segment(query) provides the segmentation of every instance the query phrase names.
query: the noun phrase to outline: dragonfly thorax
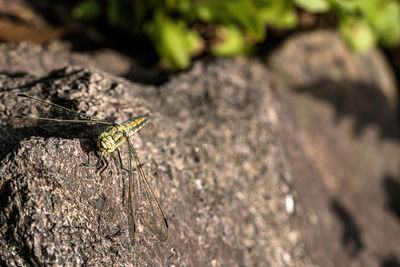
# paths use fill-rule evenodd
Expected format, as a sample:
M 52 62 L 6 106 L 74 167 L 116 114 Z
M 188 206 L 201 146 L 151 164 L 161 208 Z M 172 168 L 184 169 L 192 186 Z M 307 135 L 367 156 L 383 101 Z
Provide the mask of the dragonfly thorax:
M 97 141 L 97 145 L 100 152 L 105 152 L 110 153 L 117 149 L 120 145 L 126 141 L 125 135 L 126 137 L 126 135 L 123 129 L 119 126 L 114 126 L 103 132 L 98 136 Z

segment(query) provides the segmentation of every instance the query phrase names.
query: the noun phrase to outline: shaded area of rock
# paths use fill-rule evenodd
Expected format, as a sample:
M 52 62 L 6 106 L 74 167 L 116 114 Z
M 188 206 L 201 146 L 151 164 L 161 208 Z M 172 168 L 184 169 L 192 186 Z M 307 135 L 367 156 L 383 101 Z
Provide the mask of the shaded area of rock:
M 62 45 L 53 45 L 46 48 L 33 45 L 29 43 L 21 43 L 19 44 L 0 44 L 0 75 L 2 73 L 13 76 L 22 76 L 26 75 L 43 76 L 47 76 L 49 72 L 68 66 L 81 66 L 89 68 L 95 68 L 117 76 L 123 77 L 131 81 L 149 84 L 159 84 L 166 79 L 162 73 L 147 70 L 141 67 L 132 59 L 122 55 L 112 50 L 103 49 L 89 53 L 71 52 Z
M 280 138 L 293 174 L 293 188 L 298 194 L 298 201 L 302 209 L 299 224 L 308 251 L 315 262 L 322 266 L 383 266 L 388 256 L 400 254 L 400 234 L 394 194 L 396 188 L 392 186 L 400 183 L 400 167 L 399 121 L 397 116 L 398 100 L 395 82 L 382 57 L 377 51 L 362 55 L 353 55 L 333 32 L 316 32 L 296 36 L 287 41 L 273 56 L 270 61 L 271 67 L 280 73 L 281 97 L 285 101 L 281 111 Z
M 277 101 L 271 92 L 267 74 L 261 65 L 248 65 L 247 61 L 220 61 L 208 64 L 202 63 L 196 64 L 191 71 L 180 75 L 164 86 L 159 88 L 127 83 L 100 72 L 71 68 L 61 69 L 38 79 L 34 76 L 3 75 L 0 80 L 3 90 L 0 94 L 3 103 L 0 107 L 2 133 L 12 132 L 16 134 L 1 135 L 2 143 L 15 145 L 2 157 L 0 173 L 0 188 L 2 195 L 0 222 L 0 248 L 3 262 L 10 264 L 98 265 L 119 266 L 123 264 L 192 266 L 207 265 L 238 265 L 242 266 L 289 265 L 297 266 L 310 265 L 310 261 L 305 253 L 298 233 L 291 223 L 291 215 L 286 212 L 286 200 L 291 194 L 287 168 L 275 131 L 277 118 L 274 105 Z M 134 140 L 140 157 L 143 161 L 169 220 L 170 232 L 167 242 L 161 244 L 139 220 L 135 246 L 130 248 L 128 241 L 126 212 L 127 180 L 123 172 L 119 174 L 114 163 L 101 176 L 81 163 L 96 161 L 91 140 L 86 138 L 60 138 L 34 134 L 37 130 L 21 128 L 18 133 L 7 122 L 14 109 L 10 94 L 17 91 L 31 94 L 98 117 L 109 117 L 121 122 L 138 114 L 151 113 L 152 120 Z
M 398 116 L 398 93 L 393 73 L 381 53 L 377 49 L 365 54 L 352 54 L 336 33 L 325 31 L 319 31 L 314 33 L 295 36 L 285 43 L 280 50 L 273 54 L 270 60 L 270 65 L 282 75 L 287 83 L 297 91 L 312 96 L 319 102 L 332 103 L 337 121 L 350 116 L 354 121 L 354 130 L 356 134 L 360 134 L 374 124 L 378 126 L 382 137 L 399 139 Z

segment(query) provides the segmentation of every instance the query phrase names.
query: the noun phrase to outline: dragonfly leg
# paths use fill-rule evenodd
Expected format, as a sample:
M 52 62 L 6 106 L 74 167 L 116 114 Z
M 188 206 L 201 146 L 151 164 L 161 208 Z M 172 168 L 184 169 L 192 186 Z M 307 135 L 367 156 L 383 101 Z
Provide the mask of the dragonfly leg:
M 89 167 L 98 167 L 98 162 L 95 164 L 90 164 L 88 159 L 88 163 L 81 163 L 80 166 Z
M 109 164 L 108 165 L 108 161 L 102 152 L 99 156 L 98 151 L 96 151 L 96 156 L 100 158 L 99 159 L 96 164 L 84 163 L 83 163 L 79 166 L 92 167 L 96 167 L 96 172 L 98 172 L 102 167 L 104 162 L 105 167 L 101 170 L 100 174 L 104 172 L 107 168 Z
M 101 175 L 108 167 L 109 165 L 109 163 L 106 157 L 103 156 L 105 155 L 101 154 L 100 158 L 97 164 L 97 171 L 99 171 L 101 167 L 102 164 L 100 163 L 104 162 L 105 164 L 105 166 L 100 172 Z
M 120 169 L 124 171 L 129 172 L 129 170 L 123 167 L 122 159 L 120 153 L 119 149 L 116 149 L 117 151 L 118 156 L 120 164 Z

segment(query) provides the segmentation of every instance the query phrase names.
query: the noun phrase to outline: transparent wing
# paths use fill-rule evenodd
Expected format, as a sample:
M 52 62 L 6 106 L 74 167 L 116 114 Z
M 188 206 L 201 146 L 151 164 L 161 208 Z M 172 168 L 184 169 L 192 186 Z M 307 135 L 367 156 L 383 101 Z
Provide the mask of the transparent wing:
M 135 242 L 136 223 L 135 220 L 135 207 L 134 186 L 133 180 L 132 159 L 132 154 L 131 150 L 134 150 L 131 146 L 129 138 L 127 138 L 128 142 L 127 141 L 128 147 L 128 168 L 129 184 L 129 188 L 128 209 L 128 227 L 130 238 L 130 239 L 132 246 Z
M 112 123 L 90 116 L 80 113 L 74 111 L 56 104 L 31 96 L 24 94 L 16 94 L 17 102 L 18 102 L 13 120 L 15 125 L 17 126 L 43 127 L 47 130 L 57 132 L 64 130 L 82 127 L 82 125 L 91 125 L 91 132 L 94 131 L 98 132 L 102 131 L 107 127 L 113 125 Z M 94 128 L 98 128 L 98 131 Z
M 131 220 L 134 220 L 135 214 L 142 219 L 144 223 L 160 241 L 166 241 L 168 237 L 168 225 L 167 220 L 150 184 L 142 164 L 139 159 L 137 154 L 129 138 L 127 138 L 127 142 L 129 150 L 130 171 L 129 172 L 129 194 L 131 209 Z M 132 155 L 135 161 L 137 170 L 136 180 L 134 178 L 131 166 Z M 136 206 L 136 212 L 134 209 Z

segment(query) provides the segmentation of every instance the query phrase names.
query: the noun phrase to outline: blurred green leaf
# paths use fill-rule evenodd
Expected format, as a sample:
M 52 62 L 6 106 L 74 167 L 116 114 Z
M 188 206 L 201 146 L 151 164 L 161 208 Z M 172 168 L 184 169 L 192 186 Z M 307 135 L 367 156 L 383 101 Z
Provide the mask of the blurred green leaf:
M 333 0 L 332 0 L 330 0 L 330 5 L 332 10 L 337 12 L 339 13 L 338 16 L 351 14 L 351 12 L 355 12 L 357 9 L 357 3 L 354 1 Z
M 198 18 L 202 21 L 208 23 L 228 24 L 233 22 L 235 21 L 226 10 L 225 6 L 223 5 L 223 1 L 213 1 L 205 0 L 197 3 L 196 4 L 194 8 L 196 11 Z
M 148 24 L 146 28 L 147 33 L 151 36 L 155 45 L 156 49 L 163 59 L 167 62 L 170 67 L 177 69 L 182 69 L 187 68 L 190 64 L 190 54 L 196 49 L 199 44 L 200 40 L 197 33 L 188 29 L 185 23 L 181 22 L 177 22 L 168 17 L 163 11 L 157 11 L 153 20 L 152 23 Z
M 119 24 L 120 10 L 120 5 L 118 0 L 110 0 L 108 1 L 107 12 L 107 17 L 108 21 L 111 25 L 115 26 Z
M 175 10 L 183 13 L 188 12 L 191 10 L 191 6 L 192 6 L 191 0 L 166 0 L 165 3 L 166 7 L 169 9 Z
M 326 0 L 293 0 L 295 4 L 307 11 L 312 12 L 325 12 L 329 10 L 330 6 L 329 2 Z
M 282 0 L 278 1 L 274 0 L 257 0 L 256 5 L 259 13 L 262 20 L 263 21 L 274 27 L 283 28 L 289 28 L 293 27 L 297 25 L 297 16 L 296 12 L 295 7 L 292 2 L 292 0 Z
M 251 0 L 226 0 L 226 6 L 229 11 L 232 15 L 234 17 L 257 39 L 260 40 L 264 37 L 264 30 L 263 25 L 260 19 L 256 8 Z
M 71 13 L 73 18 L 78 19 L 93 19 L 98 18 L 101 14 L 102 10 L 99 4 L 96 0 L 86 0 L 81 2 L 76 6 L 72 9 Z
M 382 43 L 386 45 L 395 45 L 400 43 L 400 4 L 393 1 L 383 6 L 376 12 L 376 15 L 371 19 L 371 23 L 379 36 Z
M 369 19 L 370 19 L 376 15 L 380 8 L 382 3 L 382 0 L 353 0 L 359 10 Z
M 242 32 L 238 28 L 234 26 L 230 26 L 226 27 L 221 27 L 223 37 L 223 41 L 216 44 L 212 47 L 212 52 L 217 55 L 229 57 L 234 55 L 247 53 L 249 51 L 249 47 Z
M 352 48 L 356 51 L 360 52 L 364 52 L 371 48 L 375 45 L 376 41 L 376 36 L 373 30 L 366 21 L 360 18 L 346 18 L 341 21 L 339 29 L 343 37 Z
M 219 23 L 226 25 L 232 25 L 232 23 L 236 23 L 238 26 L 242 26 L 246 30 L 253 35 L 254 38 L 258 40 L 262 40 L 264 36 L 265 32 L 264 25 L 260 17 L 257 9 L 252 0 L 203 0 L 196 3 L 197 14 L 200 19 L 206 22 Z

